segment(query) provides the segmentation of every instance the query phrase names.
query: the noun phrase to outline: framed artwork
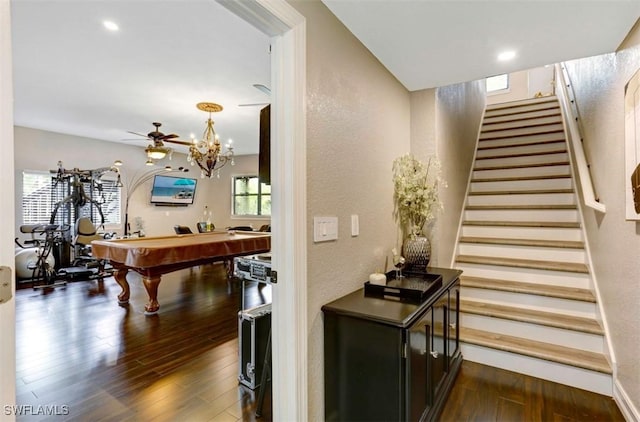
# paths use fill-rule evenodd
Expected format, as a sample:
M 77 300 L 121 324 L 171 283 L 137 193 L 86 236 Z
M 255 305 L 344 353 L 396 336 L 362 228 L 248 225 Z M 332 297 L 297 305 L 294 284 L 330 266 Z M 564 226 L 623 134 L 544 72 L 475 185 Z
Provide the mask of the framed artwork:
M 625 215 L 627 220 L 640 220 L 640 69 L 632 77 L 625 87 L 625 197 Z

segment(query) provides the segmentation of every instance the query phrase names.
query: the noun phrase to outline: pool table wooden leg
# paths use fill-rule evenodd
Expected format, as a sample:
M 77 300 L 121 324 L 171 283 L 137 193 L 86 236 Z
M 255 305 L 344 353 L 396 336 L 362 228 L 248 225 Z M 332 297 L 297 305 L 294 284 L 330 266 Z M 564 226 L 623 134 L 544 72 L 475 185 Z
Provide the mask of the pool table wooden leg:
M 129 302 L 130 294 L 130 288 L 126 278 L 127 272 L 128 274 L 128 269 L 124 268 L 125 269 L 116 269 L 114 273 L 114 277 L 116 281 L 120 286 L 122 288 L 122 292 L 118 296 L 118 300 L 119 304 L 125 304 Z
M 161 277 L 159 276 L 143 276 L 143 283 L 147 292 L 149 296 L 149 302 L 145 306 L 145 315 L 153 315 L 157 313 L 159 309 L 159 304 L 157 300 L 157 292 Z

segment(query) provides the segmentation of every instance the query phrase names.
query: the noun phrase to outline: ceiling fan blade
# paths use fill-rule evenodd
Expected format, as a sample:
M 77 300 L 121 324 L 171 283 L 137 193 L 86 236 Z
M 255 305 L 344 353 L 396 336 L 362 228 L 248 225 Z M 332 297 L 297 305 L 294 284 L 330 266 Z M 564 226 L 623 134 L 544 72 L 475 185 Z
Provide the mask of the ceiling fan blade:
M 270 95 L 271 93 L 271 89 L 262 84 L 253 84 L 253 86 L 257 89 L 261 91 L 267 95 Z
M 166 135 L 160 136 L 159 139 L 166 140 L 177 138 L 180 136 L 176 134 L 168 134 Z
M 271 104 L 267 102 L 268 103 L 250 103 L 240 104 L 237 106 L 241 107 L 258 106 L 265 106 Z
M 193 145 L 193 143 L 188 141 L 174 140 L 169 139 L 165 139 L 165 142 L 170 143 L 181 145 L 189 146 Z
M 138 133 L 136 132 L 131 131 L 127 131 L 127 133 L 133 134 L 147 139 L 149 138 L 147 135 Z

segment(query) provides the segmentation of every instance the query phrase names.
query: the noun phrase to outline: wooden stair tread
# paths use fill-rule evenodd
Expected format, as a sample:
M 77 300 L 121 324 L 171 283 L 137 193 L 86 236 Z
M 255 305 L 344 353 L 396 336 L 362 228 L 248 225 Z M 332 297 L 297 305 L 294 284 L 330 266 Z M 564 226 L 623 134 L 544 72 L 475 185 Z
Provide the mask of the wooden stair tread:
M 523 136 L 547 134 L 554 133 L 558 132 L 559 128 L 555 127 L 561 123 L 557 123 L 553 124 L 541 125 L 537 127 L 514 128 L 497 131 L 486 132 L 485 134 L 481 134 L 479 140 L 482 141 L 487 141 L 501 139 L 517 138 Z M 505 133 L 511 131 L 517 131 L 522 129 L 526 129 L 521 133 Z
M 562 114 L 558 104 L 547 107 L 530 111 L 521 111 L 518 113 L 501 115 L 485 116 L 483 123 L 484 124 L 507 123 L 517 121 L 534 119 L 544 117 L 548 117 Z
M 460 327 L 460 340 L 463 342 L 519 354 L 573 366 L 606 374 L 612 374 L 612 370 L 610 365 L 603 354 L 596 353 L 537 341 L 483 331 L 464 327 Z
M 495 221 L 473 220 L 463 221 L 463 225 L 482 226 L 491 226 L 514 227 L 528 227 L 551 228 L 580 228 L 580 223 L 576 222 L 557 222 L 535 221 Z
M 543 240 L 537 239 L 498 238 L 488 237 L 472 237 L 466 236 L 460 238 L 460 243 L 491 244 L 501 245 L 524 246 L 549 247 L 557 248 L 576 249 L 584 249 L 584 243 L 580 241 Z
M 574 300 L 591 303 L 596 303 L 596 299 L 590 290 L 581 288 L 516 281 L 492 279 L 487 278 L 466 276 L 462 275 L 460 278 L 461 286 L 485 289 L 504 291 L 516 293 L 531 294 L 539 296 L 552 297 L 556 298 Z
M 476 161 L 480 160 L 499 159 L 510 158 L 527 157 L 549 155 L 558 154 L 562 154 L 567 152 L 566 148 L 562 148 L 560 149 L 551 150 L 545 151 L 536 151 L 519 153 L 505 154 L 496 155 L 488 156 L 476 157 Z
M 517 119 L 510 122 L 484 122 L 481 130 L 481 134 L 486 134 L 495 132 L 499 132 L 507 130 L 534 128 L 547 125 L 562 123 L 561 115 L 556 115 L 526 119 Z M 522 124 L 508 127 L 491 128 L 486 126 L 507 125 L 511 125 L 516 122 L 522 122 Z
M 470 205 L 466 206 L 465 210 L 479 211 L 502 210 L 576 210 L 578 206 L 570 204 L 538 204 L 516 205 L 504 205 L 499 204 L 495 205 Z
M 479 168 L 474 166 L 473 171 L 499 170 L 517 169 L 521 169 L 533 167 L 545 167 L 552 166 L 569 165 L 569 161 L 554 161 L 552 162 L 538 163 L 522 164 L 506 165 L 483 167 Z
M 527 190 L 524 189 L 520 190 L 516 190 L 482 191 L 468 192 L 468 196 L 491 195 L 519 195 L 524 194 L 528 195 L 537 194 L 558 194 L 573 193 L 573 189 L 533 189 Z
M 479 145 L 477 149 L 479 151 L 497 149 L 507 148 L 526 147 L 538 145 L 542 145 L 560 143 L 566 144 L 563 132 L 559 131 L 560 136 L 557 138 L 552 138 L 547 140 L 539 141 L 535 141 L 519 143 L 502 145 L 484 145 L 486 146 Z
M 526 106 L 543 104 L 544 103 L 553 103 L 558 104 L 557 97 L 554 95 L 549 96 L 516 100 L 491 104 L 486 106 L 486 111 L 491 111 L 501 109 L 507 109 Z
M 485 265 L 508 266 L 506 267 L 526 268 L 544 270 L 589 274 L 588 268 L 585 264 L 581 263 L 550 261 L 522 259 L 498 257 L 493 257 L 469 255 L 458 255 L 455 262 L 464 263 L 468 263 Z
M 460 300 L 460 312 L 480 315 L 529 323 L 533 323 L 558 328 L 599 335 L 603 335 L 604 331 L 598 322 L 593 318 L 582 317 L 578 316 L 540 310 L 469 300 Z
M 571 175 L 567 174 L 555 174 L 553 175 L 548 175 L 526 176 L 505 177 L 485 178 L 475 178 L 471 179 L 471 183 L 497 182 L 521 181 L 540 180 L 563 179 L 571 178 Z

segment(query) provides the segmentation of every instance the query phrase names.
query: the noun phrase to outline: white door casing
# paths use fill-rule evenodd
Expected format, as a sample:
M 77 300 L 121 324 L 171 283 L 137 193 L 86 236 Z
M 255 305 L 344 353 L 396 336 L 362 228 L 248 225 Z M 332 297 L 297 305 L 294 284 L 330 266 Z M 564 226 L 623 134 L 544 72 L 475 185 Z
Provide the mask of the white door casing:
M 12 56 L 10 14 L 10 0 L 0 0 L 0 175 L 2 182 L 0 186 L 0 195 L 5 203 L 0 209 L 0 241 L 4 245 L 0 250 L 0 266 L 5 266 L 11 268 L 11 274 L 15 274 L 13 240 L 15 223 L 14 208 L 15 195 L 14 190 L 14 156 L 13 123 Z M 12 276 L 10 286 L 12 299 L 0 303 L 0 403 L 2 407 L 0 411 L 0 421 L 15 421 L 15 416 L 10 407 L 16 403 L 15 392 L 16 368 L 15 337 L 15 283 Z
M 273 418 L 278 421 L 306 421 L 308 417 L 307 350 L 307 334 L 306 201 L 306 19 L 284 0 L 257 0 L 253 1 L 217 0 L 222 5 L 271 37 L 271 170 L 272 192 L 272 268 L 278 272 L 278 284 L 273 287 L 272 322 Z

